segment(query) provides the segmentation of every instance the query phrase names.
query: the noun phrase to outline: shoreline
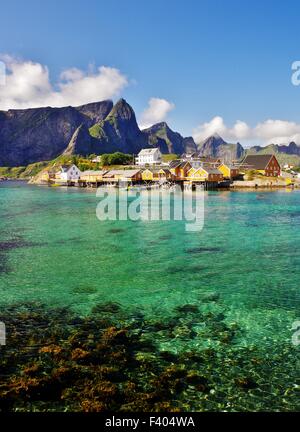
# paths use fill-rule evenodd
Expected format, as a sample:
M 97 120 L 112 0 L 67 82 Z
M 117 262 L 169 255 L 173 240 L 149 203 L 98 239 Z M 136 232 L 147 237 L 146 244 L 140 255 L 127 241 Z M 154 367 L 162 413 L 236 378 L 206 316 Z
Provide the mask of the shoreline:
M 272 191 L 281 190 L 292 191 L 300 189 L 300 183 L 298 184 L 288 185 L 278 184 L 268 185 L 260 184 L 252 185 L 246 184 L 244 185 L 240 184 L 236 185 L 232 184 L 227 187 L 218 187 L 210 189 L 209 190 L 221 192 L 224 191 L 232 191 L 230 192 L 238 191 L 251 192 L 259 190 L 260 191 L 270 192 Z M 69 188 L 81 190 L 86 190 L 90 191 L 94 189 L 97 190 L 98 187 L 106 187 L 103 185 L 96 187 L 90 186 L 82 187 L 75 185 L 70 186 L 66 185 L 42 183 L 34 183 L 29 181 L 32 179 L 10 178 L 4 180 L 0 179 L 0 185 L 2 184 L 16 182 L 20 182 L 35 186 L 44 187 L 46 186 L 50 188 Z M 118 188 L 118 186 L 114 186 L 114 188 Z

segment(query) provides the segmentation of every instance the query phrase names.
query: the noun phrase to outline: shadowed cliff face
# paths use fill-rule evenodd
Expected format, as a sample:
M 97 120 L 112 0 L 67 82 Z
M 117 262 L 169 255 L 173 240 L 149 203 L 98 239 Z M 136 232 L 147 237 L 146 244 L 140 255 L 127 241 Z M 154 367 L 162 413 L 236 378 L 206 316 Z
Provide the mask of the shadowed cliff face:
M 178 133 L 171 130 L 168 125 L 164 122 L 153 125 L 153 126 L 149 128 L 144 130 L 143 132 L 147 137 L 149 144 L 155 146 L 159 147 L 163 153 L 171 153 L 180 154 L 184 152 L 193 152 L 197 150 L 196 145 L 192 137 L 184 138 Z
M 25 165 L 43 160 L 51 160 L 65 151 L 76 129 L 82 124 L 87 128 L 91 127 L 94 123 L 105 118 L 111 110 L 113 105 L 112 101 L 104 101 L 85 105 L 80 107 L 50 108 L 51 107 L 33 109 L 19 110 L 11 110 L 0 113 L 0 166 L 16 166 Z
M 240 159 L 244 154 L 244 149 L 240 143 L 234 144 L 229 144 L 224 141 L 217 133 L 208 138 L 204 141 L 198 145 L 200 156 L 208 156 L 217 157 L 227 162 Z
M 50 107 L 24 110 L 10 110 L 6 112 L 0 112 L 0 166 L 14 166 L 27 165 L 35 162 L 53 159 L 62 154 L 75 154 L 88 155 L 92 153 L 100 154 L 118 151 L 126 153 L 138 153 L 142 148 L 153 147 L 159 147 L 163 153 L 175 153 L 192 152 L 196 150 L 196 145 L 192 137 L 184 138 L 178 133 L 171 130 L 165 122 L 160 123 L 142 131 L 138 127 L 134 110 L 124 99 L 120 99 L 115 105 L 110 101 L 97 102 L 77 107 L 51 108 Z M 238 159 L 243 153 L 243 148 L 239 145 L 228 145 L 219 137 L 211 137 L 202 144 L 200 151 L 205 155 L 214 156 L 231 159 Z
M 94 125 L 90 130 L 91 135 L 95 138 L 94 143 L 94 147 L 95 153 L 100 153 L 120 151 L 126 153 L 136 153 L 145 147 L 149 147 L 147 140 L 143 133 L 139 129 L 134 112 L 130 105 L 123 99 L 120 99 L 112 109 L 106 118 L 102 121 Z
M 0 112 L 0 166 L 20 166 L 40 161 L 51 160 L 62 154 L 73 154 L 88 155 L 92 153 L 100 154 L 118 151 L 126 153 L 138 153 L 142 148 L 159 147 L 163 153 L 176 153 L 180 154 L 187 151 L 195 151 L 196 146 L 192 138 L 184 138 L 178 133 L 171 130 L 166 123 L 159 123 L 144 131 L 139 129 L 133 109 L 124 99 L 120 99 L 115 105 L 110 101 L 97 102 L 77 107 L 53 108 L 48 107 L 44 108 L 17 110 L 10 110 L 6 112 Z
M 66 149 L 63 153 L 65 155 L 89 155 L 93 153 L 93 139 L 89 133 L 88 129 L 85 125 L 81 124 L 75 131 Z
M 293 142 L 288 145 L 276 145 L 272 144 L 266 147 L 256 146 L 245 150 L 240 143 L 234 144 L 226 143 L 219 135 L 215 134 L 196 146 L 193 137 L 184 137 L 170 129 L 167 123 L 163 122 L 141 131 L 137 123 L 135 114 L 132 108 L 124 99 L 120 99 L 115 105 L 110 100 L 92 103 L 76 107 L 53 108 L 49 107 L 32 109 L 0 111 L 0 166 L 22 166 L 37 162 L 51 160 L 63 154 L 79 154 L 85 156 L 93 153 L 97 154 L 110 153 L 118 151 L 131 154 L 136 154 L 143 148 L 159 147 L 162 153 L 173 153 L 177 154 L 190 153 L 197 151 L 203 156 L 217 157 L 226 162 L 240 159 L 246 154 L 257 154 L 271 153 L 276 155 L 281 163 L 288 161 L 298 164 L 300 156 L 300 147 Z

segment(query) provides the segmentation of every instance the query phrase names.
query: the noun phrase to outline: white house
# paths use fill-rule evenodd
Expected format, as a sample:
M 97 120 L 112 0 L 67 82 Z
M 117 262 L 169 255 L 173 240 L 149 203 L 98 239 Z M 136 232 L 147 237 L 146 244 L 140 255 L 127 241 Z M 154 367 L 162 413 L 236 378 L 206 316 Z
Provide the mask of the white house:
M 286 164 L 282 167 L 287 170 L 295 168 L 294 167 L 294 166 L 290 164 L 286 163 L 288 164 Z
M 101 156 L 96 156 L 93 160 L 92 158 L 92 162 L 95 163 L 100 163 L 101 161 Z
M 63 181 L 77 181 L 79 180 L 81 175 L 81 171 L 77 168 L 77 166 L 73 164 L 74 165 L 63 165 L 59 168 L 61 169 L 56 173 L 56 179 Z
M 142 166 L 147 164 L 152 165 L 161 163 L 162 159 L 162 155 L 159 149 L 160 148 L 154 148 L 152 149 L 142 149 L 139 153 L 137 158 L 136 159 L 136 165 L 138 165 Z

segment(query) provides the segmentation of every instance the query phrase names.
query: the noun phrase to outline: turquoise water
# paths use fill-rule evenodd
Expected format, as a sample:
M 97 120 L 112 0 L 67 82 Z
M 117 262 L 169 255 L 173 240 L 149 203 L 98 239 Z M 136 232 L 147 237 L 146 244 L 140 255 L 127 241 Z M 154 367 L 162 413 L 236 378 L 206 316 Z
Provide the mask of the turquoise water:
M 4 310 L 7 305 L 31 301 L 40 301 L 50 307 L 68 306 L 80 316 L 87 315 L 96 304 L 108 302 L 118 303 L 128 313 L 139 311 L 150 319 L 163 321 L 172 316 L 179 305 L 196 305 L 204 313 L 211 313 L 230 328 L 239 327 L 230 345 L 237 347 L 250 347 L 275 348 L 279 343 L 291 347 L 292 323 L 300 317 L 300 290 L 299 286 L 300 266 L 300 192 L 283 190 L 268 192 L 257 191 L 237 192 L 207 192 L 205 196 L 205 223 L 202 232 L 186 233 L 184 221 L 99 221 L 96 217 L 96 206 L 99 201 L 94 191 L 30 186 L 20 182 L 0 182 L 0 307 Z M 176 336 L 169 338 L 165 335 L 157 339 L 160 349 L 178 354 L 189 349 L 224 346 L 205 330 L 205 323 L 196 320 L 193 324 L 193 337 L 181 337 L 180 332 L 184 332 L 184 321 Z M 282 375 L 287 367 L 282 363 Z
M 116 301 L 127 308 L 139 307 L 148 314 L 161 316 L 166 314 L 178 305 L 188 303 L 199 303 L 202 293 L 218 292 L 226 309 L 228 319 L 238 321 L 244 330 L 240 343 L 263 336 L 278 338 L 291 336 L 290 328 L 293 321 L 299 317 L 300 295 L 299 281 L 300 271 L 300 193 L 283 191 L 267 192 L 208 192 L 205 198 L 205 225 L 201 232 L 191 233 L 185 232 L 185 221 L 136 221 L 99 221 L 96 217 L 96 206 L 99 201 L 94 191 L 30 186 L 20 183 L 2 183 L 0 189 L 0 229 L 2 242 L 16 242 L 1 253 L 2 271 L 0 275 L 1 304 L 19 301 L 37 300 L 46 301 L 48 305 L 69 305 L 79 313 L 87 313 L 98 301 Z M 209 249 L 197 253 L 193 248 Z

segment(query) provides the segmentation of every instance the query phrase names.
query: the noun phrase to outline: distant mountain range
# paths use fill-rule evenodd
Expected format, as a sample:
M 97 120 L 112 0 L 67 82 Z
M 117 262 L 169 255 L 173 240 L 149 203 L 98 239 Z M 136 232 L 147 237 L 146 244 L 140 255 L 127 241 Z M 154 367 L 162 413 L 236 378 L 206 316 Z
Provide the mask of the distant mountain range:
M 288 164 L 294 165 L 296 166 L 300 166 L 300 147 L 295 142 L 292 142 L 288 145 L 284 144 L 279 145 L 277 144 L 271 144 L 265 147 L 257 146 L 252 147 L 249 149 L 247 149 L 247 154 L 274 154 L 277 158 L 281 165 Z
M 233 144 L 225 142 L 217 133 L 197 145 L 192 137 L 184 137 L 170 129 L 168 125 L 164 122 L 156 124 L 147 129 L 140 130 L 137 123 L 135 114 L 132 108 L 124 99 L 120 99 L 115 105 L 109 100 L 89 104 L 78 107 L 50 108 L 51 107 L 19 110 L 0 111 L 0 166 L 22 166 L 41 161 L 51 160 L 62 154 L 70 155 L 75 154 L 83 155 L 108 153 L 119 151 L 132 154 L 136 154 L 143 148 L 159 147 L 163 153 L 173 153 L 178 154 L 198 151 L 201 155 L 218 157 L 227 162 L 234 160 L 239 160 L 246 154 L 262 154 L 271 153 L 276 155 L 281 163 L 291 163 L 300 165 L 300 148 L 294 141 L 288 145 L 270 145 L 266 147 L 256 146 L 245 150 L 240 143 Z
M 224 141 L 218 134 L 214 134 L 199 144 L 198 145 L 199 152 L 201 156 L 210 156 L 214 157 L 219 158 L 223 161 L 228 163 L 234 160 L 238 160 L 242 158 L 245 154 L 245 150 L 240 143 L 235 144 L 231 144 Z

